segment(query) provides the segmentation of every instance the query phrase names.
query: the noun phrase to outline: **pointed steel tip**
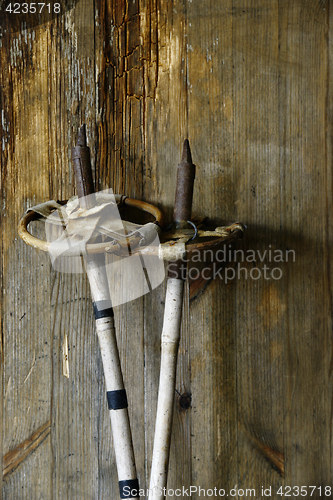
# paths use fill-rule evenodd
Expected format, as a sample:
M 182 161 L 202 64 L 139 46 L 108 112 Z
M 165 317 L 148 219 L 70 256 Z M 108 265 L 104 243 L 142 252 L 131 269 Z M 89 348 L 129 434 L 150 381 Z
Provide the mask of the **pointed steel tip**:
M 192 158 L 189 143 L 188 139 L 185 139 L 183 147 L 182 157 L 181 161 L 186 161 L 190 164 L 192 164 Z
M 86 126 L 84 123 L 79 130 L 79 133 L 77 142 L 77 146 L 86 147 L 87 147 L 86 130 Z

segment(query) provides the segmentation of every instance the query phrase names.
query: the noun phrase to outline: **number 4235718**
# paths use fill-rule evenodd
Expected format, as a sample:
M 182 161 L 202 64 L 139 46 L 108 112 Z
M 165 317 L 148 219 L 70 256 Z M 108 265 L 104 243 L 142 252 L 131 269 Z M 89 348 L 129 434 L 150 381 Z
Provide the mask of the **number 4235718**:
M 295 487 L 287 486 L 282 486 L 277 490 L 276 494 L 286 497 L 297 497 L 301 496 L 312 497 L 316 493 L 316 497 L 321 496 L 331 497 L 331 492 L 332 488 L 329 486 L 324 487 L 318 486 L 320 487 L 314 486 L 293 486 Z
M 43 3 L 21 3 L 23 4 L 17 3 L 10 3 L 6 8 L 6 12 L 14 14 L 28 14 L 41 13 L 44 9 L 51 13 L 53 12 L 57 14 L 60 13 L 61 8 L 60 3 L 53 3 L 55 4 L 47 3 L 49 4 Z

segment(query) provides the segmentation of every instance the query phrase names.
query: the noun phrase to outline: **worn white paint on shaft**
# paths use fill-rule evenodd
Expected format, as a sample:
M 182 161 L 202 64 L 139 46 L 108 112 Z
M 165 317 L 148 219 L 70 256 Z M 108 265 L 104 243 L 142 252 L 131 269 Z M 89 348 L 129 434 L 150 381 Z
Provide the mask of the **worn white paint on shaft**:
M 107 391 L 111 391 L 124 389 L 123 379 L 115 333 L 114 322 L 112 317 L 97 319 L 96 322 L 96 328 L 101 352 Z
M 155 500 L 165 498 L 162 494 L 162 490 L 167 484 L 167 478 L 171 436 L 172 420 L 174 400 L 177 358 L 180 335 L 182 308 L 184 285 L 184 281 L 179 279 L 168 279 L 167 285 L 165 309 L 161 343 L 161 362 L 158 398 L 153 455 L 151 473 L 149 491 L 149 500 Z
M 119 356 L 116 340 L 114 325 L 114 319 L 109 317 L 96 320 L 96 328 L 100 346 L 107 392 L 111 391 L 124 389 L 124 387 Z M 110 410 L 111 424 L 112 428 L 113 440 L 116 457 L 119 479 L 123 480 L 128 479 L 133 479 L 136 475 L 135 461 L 134 457 L 130 427 L 127 408 L 126 409 Z
M 127 408 L 116 410 L 110 410 L 111 424 L 118 476 L 119 481 L 137 478 L 133 446 L 128 413 Z M 107 391 L 111 391 L 124 389 L 124 386 L 115 332 L 114 321 L 112 317 L 96 319 L 96 328 L 101 352 Z M 92 296 L 94 302 L 103 301 L 108 301 L 110 296 L 105 267 L 100 265 L 92 259 L 86 259 L 86 270 L 90 285 Z M 131 500 L 132 497 L 127 497 Z
M 86 272 L 89 280 L 92 296 L 93 301 L 96 302 L 104 300 L 110 300 L 109 289 L 105 267 L 96 260 L 90 257 L 85 259 L 86 268 Z

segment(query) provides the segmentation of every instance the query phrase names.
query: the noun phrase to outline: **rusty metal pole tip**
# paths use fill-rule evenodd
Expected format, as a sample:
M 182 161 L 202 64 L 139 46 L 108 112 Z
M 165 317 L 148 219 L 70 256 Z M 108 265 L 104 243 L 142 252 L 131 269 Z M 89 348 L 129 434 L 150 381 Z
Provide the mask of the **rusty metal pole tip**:
M 86 125 L 84 123 L 79 130 L 79 133 L 77 142 L 77 146 L 83 147 L 87 147 L 86 129 Z
M 94 194 L 94 187 L 90 157 L 90 150 L 87 146 L 86 133 L 86 128 L 83 124 L 79 130 L 77 145 L 73 147 L 71 151 L 72 155 L 72 163 L 74 168 L 76 183 L 77 193 L 80 200 L 80 206 L 85 209 L 92 208 L 95 203 L 94 197 L 88 196 Z
M 192 164 L 192 159 L 191 152 L 188 139 L 185 139 L 183 147 L 183 149 L 181 161 L 185 161 L 190 164 Z
M 191 210 L 193 194 L 193 190 L 195 175 L 195 166 L 192 162 L 192 158 L 188 138 L 184 142 L 181 161 L 177 169 L 177 179 L 174 212 L 174 221 L 177 229 L 182 229 L 188 226 L 187 222 L 191 217 Z

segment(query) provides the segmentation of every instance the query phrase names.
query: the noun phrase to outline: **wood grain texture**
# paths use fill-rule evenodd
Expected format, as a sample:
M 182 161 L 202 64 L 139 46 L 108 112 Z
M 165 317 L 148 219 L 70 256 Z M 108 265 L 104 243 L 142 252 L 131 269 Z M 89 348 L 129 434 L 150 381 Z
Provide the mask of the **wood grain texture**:
M 16 226 L 27 207 L 48 199 L 66 199 L 75 191 L 69 156 L 80 124 L 86 122 L 96 189 L 105 188 L 156 203 L 171 220 L 177 172 L 183 140 L 189 138 L 193 161 L 197 165 L 193 214 L 246 223 L 249 228 L 237 248 L 254 251 L 255 261 L 240 261 L 240 278 L 225 282 L 225 270 L 190 304 L 186 288 L 178 366 L 168 486 L 173 489 L 195 485 L 206 488 L 255 488 L 259 497 L 262 487 L 289 485 L 332 486 L 332 272 L 330 254 L 332 247 L 332 44 L 333 8 L 330 0 L 175 0 L 79 1 L 73 8 L 48 23 L 11 34 L 4 29 L 1 38 L 1 77 L 2 302 L 2 456 L 17 448 L 50 419 L 51 435 L 3 481 L 3 499 L 117 499 L 118 486 L 100 355 L 94 328 L 89 288 L 85 275 L 61 275 L 52 269 L 48 256 L 25 246 L 17 237 Z M 164 284 L 146 296 L 115 309 L 115 321 L 125 381 L 140 485 L 148 487 L 155 420 L 165 288 Z M 69 349 L 69 380 L 62 375 L 62 345 L 67 334 Z M 281 279 L 264 279 L 264 266 L 282 269 Z M 179 405 L 180 394 L 191 394 L 191 406 L 186 410 Z M 274 250 L 281 250 L 285 262 L 273 262 Z M 42 237 L 42 227 L 35 222 L 35 230 Z M 311 498 L 321 498 L 318 491 Z

